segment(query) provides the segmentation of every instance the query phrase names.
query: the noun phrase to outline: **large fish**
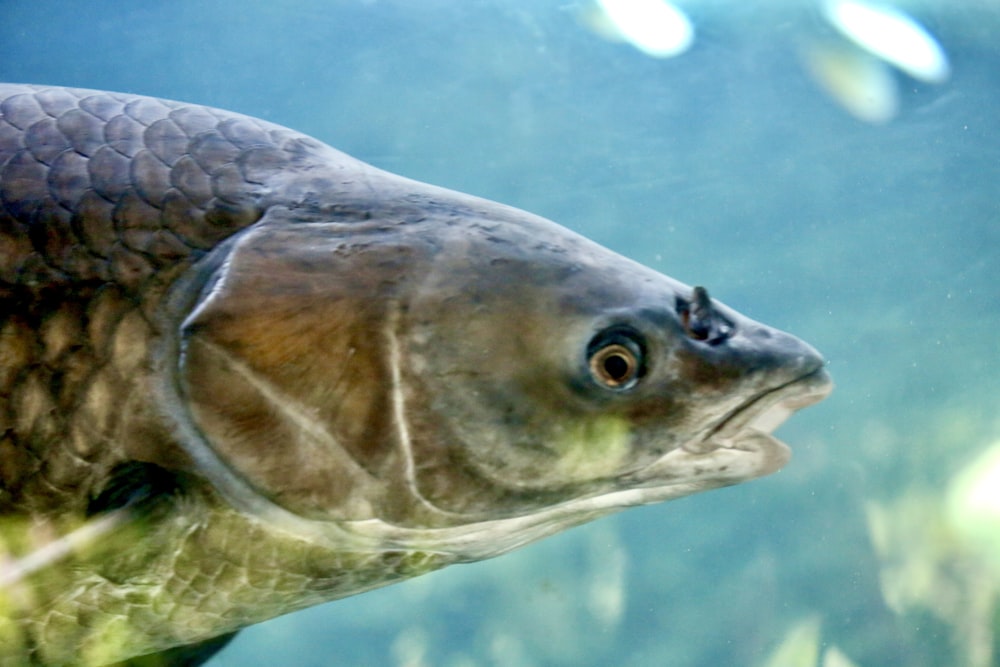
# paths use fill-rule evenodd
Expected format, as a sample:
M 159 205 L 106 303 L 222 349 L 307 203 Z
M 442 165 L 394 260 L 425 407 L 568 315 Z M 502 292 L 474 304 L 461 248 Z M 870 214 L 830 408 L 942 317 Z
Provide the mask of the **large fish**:
M 455 563 L 487 558 L 624 507 L 666 500 L 764 475 L 784 465 L 789 450 L 769 433 L 793 411 L 821 399 L 831 386 L 818 352 L 795 338 L 748 319 L 692 288 L 619 256 L 547 220 L 516 209 L 388 174 L 284 127 L 218 109 L 131 95 L 43 86 L 0 85 L 0 665 L 100 665 L 158 653 L 161 661 L 128 664 L 197 664 L 240 628 L 306 606 L 358 593 Z

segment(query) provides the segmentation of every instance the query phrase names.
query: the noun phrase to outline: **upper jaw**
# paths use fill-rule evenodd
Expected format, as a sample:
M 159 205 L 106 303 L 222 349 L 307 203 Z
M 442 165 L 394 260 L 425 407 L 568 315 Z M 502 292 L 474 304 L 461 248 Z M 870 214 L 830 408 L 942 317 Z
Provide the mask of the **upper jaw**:
M 796 411 L 820 401 L 832 391 L 832 383 L 826 370 L 821 366 L 777 387 L 772 387 L 754 395 L 727 414 L 702 437 L 694 438 L 681 446 L 692 454 L 704 454 L 722 448 L 740 449 L 740 440 L 748 434 L 769 435 Z

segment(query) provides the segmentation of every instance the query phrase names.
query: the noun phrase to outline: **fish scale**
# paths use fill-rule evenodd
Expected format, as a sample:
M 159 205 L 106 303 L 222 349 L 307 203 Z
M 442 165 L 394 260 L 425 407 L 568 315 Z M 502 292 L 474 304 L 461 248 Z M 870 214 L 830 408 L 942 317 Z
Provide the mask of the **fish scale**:
M 110 470 L 128 458 L 122 447 L 121 418 L 146 360 L 146 343 L 155 329 L 149 317 L 170 281 L 223 238 L 260 217 L 244 194 L 248 189 L 233 163 L 248 146 L 278 143 L 294 133 L 248 119 L 215 115 L 203 108 L 108 93 L 22 86 L 0 86 L 0 291 L 4 306 L 0 321 L 0 514 L 28 514 L 36 524 L 45 524 L 45 515 L 81 513 L 107 480 Z M 141 616 L 110 605 L 99 580 L 86 583 L 76 597 L 63 596 L 46 616 L 27 624 L 25 650 L 35 653 L 34 644 L 56 647 L 85 627 L 128 618 L 134 632 L 143 627 Z M 180 568 L 164 587 L 176 598 L 185 574 Z M 221 572 L 198 574 L 203 593 Z M 21 654 L 15 652 L 0 664 L 22 664 Z M 44 659 L 60 663 L 70 658 L 57 652 Z M 275 580 L 276 588 L 297 589 L 297 584 Z M 198 616 L 193 614 L 186 624 L 198 628 Z M 4 647 L 23 646 L 12 639 Z M 226 192 L 235 185 L 242 193 Z
M 0 291 L 6 304 L 0 319 L 0 358 L 6 380 L 0 387 L 0 411 L 8 425 L 0 442 L 0 510 L 27 509 L 38 511 L 50 506 L 84 506 L 110 468 L 125 459 L 114 439 L 117 424 L 112 396 L 127 394 L 152 326 L 142 313 L 154 310 L 166 285 L 207 249 L 261 215 L 252 205 L 237 209 L 234 204 L 248 202 L 245 194 L 226 191 L 226 187 L 246 188 L 232 168 L 241 152 L 260 143 L 279 144 L 294 133 L 249 119 L 221 116 L 197 107 L 139 97 L 59 88 L 0 85 Z M 60 284 L 69 285 L 52 298 L 37 298 Z M 36 331 L 50 332 L 36 344 Z
M 0 299 L 0 515 L 25 517 L 34 527 L 27 535 L 1 531 L 0 550 L 19 556 L 78 525 L 58 518 L 81 515 L 117 465 L 128 460 L 122 417 L 129 409 L 137 378 L 148 372 L 147 346 L 157 327 L 153 314 L 170 283 L 224 238 L 260 218 L 253 191 L 241 168 L 248 152 L 269 146 L 268 161 L 282 163 L 282 145 L 305 137 L 262 121 L 196 106 L 120 94 L 20 85 L 0 85 Z M 23 665 L 26 656 L 43 664 L 63 664 L 88 654 L 87 663 L 104 664 L 104 645 L 132 654 L 206 637 L 209 626 L 215 632 L 239 627 L 249 620 L 231 612 L 229 621 L 218 620 L 235 603 L 251 603 L 265 618 L 289 610 L 288 597 L 301 598 L 301 607 L 329 598 L 331 592 L 308 594 L 308 589 L 366 589 L 364 563 L 293 540 L 288 544 L 266 538 L 255 524 L 233 513 L 228 521 L 207 523 L 189 517 L 178 526 L 141 537 L 149 546 L 130 555 L 117 576 L 173 553 L 208 551 L 214 557 L 169 559 L 170 576 L 147 591 L 136 586 L 124 601 L 102 577 L 54 576 L 45 587 L 54 598 L 43 615 L 23 617 L 17 612 L 0 621 L 0 665 Z M 400 553 L 392 565 L 380 553 L 370 578 L 382 582 L 396 567 L 405 572 L 412 557 Z M 299 561 L 335 576 L 309 576 L 294 569 Z M 233 553 L 246 553 L 254 568 L 241 564 Z M 183 528 L 190 546 L 175 537 Z M 432 557 L 415 569 L 432 569 Z M 211 544 L 229 539 L 240 547 Z
M 145 280 L 155 271 L 215 245 L 219 240 L 260 218 L 236 164 L 241 153 L 262 144 L 278 146 L 299 134 L 247 118 L 219 117 L 208 110 L 149 98 L 58 88 L 0 86 L 0 156 L 0 211 L 2 227 L 18 231 L 5 234 L 3 283 L 12 285 L 49 284 L 57 271 L 73 280 L 113 280 L 131 293 L 142 292 Z M 25 235 L 42 239 L 31 248 L 15 246 L 7 237 Z M 40 261 L 48 271 L 34 278 L 32 268 Z M 38 225 L 45 225 L 45 234 L 30 232 Z
M 122 291 L 108 284 L 91 295 L 73 294 L 68 302 L 50 304 L 34 312 L 8 313 L 0 329 L 0 356 L 9 379 L 4 383 L 2 407 L 7 421 L 15 426 L 6 430 L 0 442 L 0 459 L 19 463 L 0 468 L 0 507 L 4 513 L 16 510 L 42 512 L 52 508 L 85 508 L 88 498 L 99 489 L 110 468 L 125 458 L 114 437 L 121 403 L 114 398 L 128 393 L 128 378 L 138 372 L 150 327 L 132 301 L 122 297 Z
M 0 83 L 0 665 L 106 665 L 154 654 L 166 665 L 198 665 L 241 628 L 301 608 L 366 591 L 454 563 L 488 558 L 625 507 L 667 500 L 765 475 L 785 465 L 790 450 L 769 433 L 791 413 L 824 397 L 831 387 L 818 352 L 792 336 L 753 321 L 689 286 L 621 257 L 549 221 L 510 207 L 388 174 L 292 130 L 230 112 L 139 95 Z

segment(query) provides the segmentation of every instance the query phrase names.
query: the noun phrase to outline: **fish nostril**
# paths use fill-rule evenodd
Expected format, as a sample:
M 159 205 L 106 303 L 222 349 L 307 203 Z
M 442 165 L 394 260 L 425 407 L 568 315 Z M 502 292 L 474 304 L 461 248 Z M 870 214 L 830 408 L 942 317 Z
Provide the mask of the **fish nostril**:
M 691 298 L 676 297 L 676 309 L 682 326 L 686 334 L 693 340 L 706 342 L 710 344 L 718 344 L 731 336 L 734 328 L 731 322 L 716 311 L 708 294 L 707 289 L 701 286 L 693 287 Z

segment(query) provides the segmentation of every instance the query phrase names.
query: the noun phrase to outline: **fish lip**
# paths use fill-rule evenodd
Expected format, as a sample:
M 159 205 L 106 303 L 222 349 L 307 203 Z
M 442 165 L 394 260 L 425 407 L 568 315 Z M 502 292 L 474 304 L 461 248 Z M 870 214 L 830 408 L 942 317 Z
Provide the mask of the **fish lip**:
M 798 410 L 818 402 L 827 396 L 834 386 L 823 364 L 784 383 L 756 394 L 726 415 L 702 437 L 686 443 L 682 448 L 694 454 L 703 454 L 720 449 L 740 449 L 741 435 L 751 432 L 770 434 L 792 414 Z

